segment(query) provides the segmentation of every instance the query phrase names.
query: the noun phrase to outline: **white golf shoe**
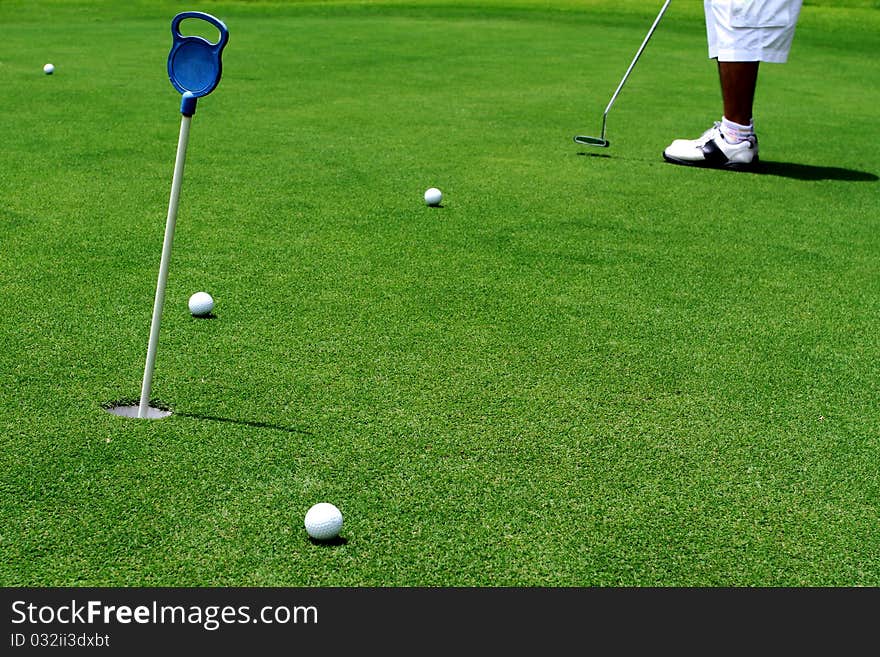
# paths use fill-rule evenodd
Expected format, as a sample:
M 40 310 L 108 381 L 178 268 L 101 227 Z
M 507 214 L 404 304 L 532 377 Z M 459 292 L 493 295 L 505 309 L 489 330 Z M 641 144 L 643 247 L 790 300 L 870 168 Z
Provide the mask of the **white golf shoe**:
M 669 162 L 684 165 L 714 168 L 733 169 L 738 170 L 751 168 L 758 163 L 758 148 L 757 137 L 753 135 L 739 143 L 733 144 L 726 141 L 722 133 L 720 122 L 715 122 L 714 126 L 705 132 L 696 140 L 675 139 L 663 152 L 664 159 Z

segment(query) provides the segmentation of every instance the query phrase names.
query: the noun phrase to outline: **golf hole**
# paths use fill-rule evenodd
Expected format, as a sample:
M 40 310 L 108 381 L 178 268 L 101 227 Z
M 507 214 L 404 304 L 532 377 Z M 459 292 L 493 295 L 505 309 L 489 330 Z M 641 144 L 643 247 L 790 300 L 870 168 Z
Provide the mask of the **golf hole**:
M 103 408 L 109 413 L 122 417 L 137 419 L 162 419 L 171 415 L 172 411 L 166 408 L 153 406 L 149 406 L 146 411 L 144 418 L 139 418 L 139 403 L 121 402 L 106 404 Z

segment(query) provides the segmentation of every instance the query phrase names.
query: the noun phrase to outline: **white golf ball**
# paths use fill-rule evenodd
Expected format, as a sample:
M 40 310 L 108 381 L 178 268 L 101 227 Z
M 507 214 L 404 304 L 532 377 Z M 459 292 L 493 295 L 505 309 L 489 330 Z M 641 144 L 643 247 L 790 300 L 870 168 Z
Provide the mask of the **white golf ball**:
M 49 63 L 48 63 L 44 65 L 43 70 L 45 74 L 51 74 L 53 73 L 55 68 L 53 64 Z
M 314 505 L 307 511 L 304 521 L 305 528 L 309 536 L 317 540 L 328 540 L 337 537 L 343 524 L 343 518 L 341 512 L 335 505 L 325 502 L 321 502 Z
M 193 316 L 204 316 L 210 314 L 214 306 L 214 301 L 210 294 L 206 292 L 197 292 L 190 297 L 188 302 L 189 310 Z
M 425 203 L 429 206 L 438 206 L 442 199 L 442 194 L 440 190 L 434 187 L 425 190 L 424 197 Z

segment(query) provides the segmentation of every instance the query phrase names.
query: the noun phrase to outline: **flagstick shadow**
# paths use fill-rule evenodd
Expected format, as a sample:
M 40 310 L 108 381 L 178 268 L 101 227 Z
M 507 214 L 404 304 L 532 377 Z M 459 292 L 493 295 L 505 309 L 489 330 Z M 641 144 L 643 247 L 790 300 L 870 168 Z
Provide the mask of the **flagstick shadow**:
M 177 412 L 173 415 L 195 419 L 232 424 L 254 428 L 268 429 L 311 436 L 312 432 L 292 427 L 287 427 L 275 424 L 263 422 L 226 418 L 202 414 Z

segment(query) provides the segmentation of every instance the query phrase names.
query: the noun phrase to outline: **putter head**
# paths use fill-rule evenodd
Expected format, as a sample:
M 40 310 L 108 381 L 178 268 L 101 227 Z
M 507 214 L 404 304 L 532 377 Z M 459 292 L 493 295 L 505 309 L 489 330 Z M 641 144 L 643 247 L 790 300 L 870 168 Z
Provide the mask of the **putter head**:
M 580 135 L 574 136 L 574 141 L 580 144 L 601 147 L 606 147 L 606 148 L 610 146 L 610 142 L 606 139 Z

